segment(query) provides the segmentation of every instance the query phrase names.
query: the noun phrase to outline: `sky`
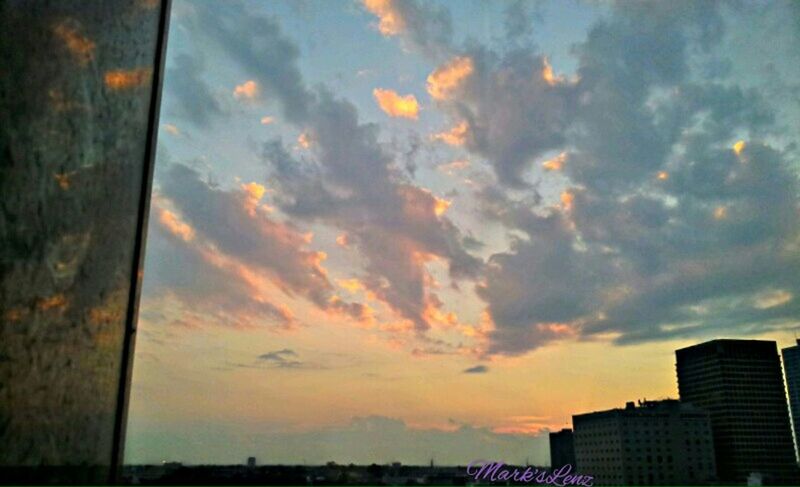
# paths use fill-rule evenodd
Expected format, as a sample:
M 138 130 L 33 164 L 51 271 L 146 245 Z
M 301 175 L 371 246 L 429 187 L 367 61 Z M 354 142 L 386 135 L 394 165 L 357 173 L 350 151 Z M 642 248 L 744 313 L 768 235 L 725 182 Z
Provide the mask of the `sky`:
M 713 338 L 762 338 L 791 346 L 800 319 L 800 202 L 798 198 L 800 90 L 800 5 L 788 1 L 762 2 L 438 1 L 403 0 L 214 2 L 173 1 L 125 456 L 127 462 L 242 463 L 250 455 L 262 463 L 352 463 L 465 464 L 477 459 L 549 464 L 547 433 L 571 425 L 571 415 L 622 406 L 628 400 L 677 397 L 673 350 Z

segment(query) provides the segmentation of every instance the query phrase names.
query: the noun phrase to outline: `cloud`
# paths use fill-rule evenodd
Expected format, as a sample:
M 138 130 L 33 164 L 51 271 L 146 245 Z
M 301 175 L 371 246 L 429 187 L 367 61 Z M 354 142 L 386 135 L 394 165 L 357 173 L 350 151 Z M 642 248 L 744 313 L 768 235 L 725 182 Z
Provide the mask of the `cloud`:
M 432 134 L 431 138 L 434 140 L 440 141 L 453 146 L 459 146 L 464 145 L 468 135 L 469 127 L 468 123 L 465 120 L 448 130 L 443 132 Z
M 459 171 L 464 171 L 470 167 L 470 161 L 466 160 L 454 160 L 454 161 L 437 166 L 437 170 L 446 174 L 452 175 Z
M 183 221 L 172 212 L 162 208 L 158 208 L 158 220 L 161 225 L 176 237 L 178 237 L 187 242 L 192 240 L 195 235 L 194 229 Z
M 506 34 L 506 38 L 509 43 L 520 43 L 529 42 L 533 34 L 535 24 L 543 22 L 543 4 L 527 2 L 522 0 L 514 0 L 508 3 L 504 12 L 504 26 Z
M 563 167 L 567 160 L 568 156 L 566 152 L 561 152 L 560 154 L 543 162 L 542 167 L 547 171 L 560 171 Z
M 172 124 L 164 124 L 163 127 L 165 131 L 174 136 L 178 136 L 182 135 L 180 130 L 176 125 Z
M 297 360 L 298 354 L 294 351 L 290 349 L 282 349 L 262 354 L 257 357 L 259 361 L 269 363 L 272 367 L 279 368 L 298 368 L 303 366 L 304 362 Z
M 424 314 L 430 298 L 425 283 L 429 280 L 425 264 L 434 258 L 442 258 L 449 264 L 451 276 L 455 278 L 475 275 L 481 263 L 464 250 L 459 230 L 442 215 L 445 203 L 427 191 L 406 182 L 391 167 L 391 158 L 378 146 L 373 126 L 359 124 L 352 105 L 325 96 L 320 100 L 319 117 L 309 121 L 317 144 L 315 156 L 319 164 L 313 165 L 293 159 L 277 141 L 265 146 L 264 156 L 278 182 L 277 204 L 287 213 L 301 219 L 324 222 L 345 232 L 348 245 L 355 245 L 365 259 L 365 275 L 359 278 L 371 293 L 423 331 L 431 326 Z M 342 189 L 335 194 L 328 188 Z
M 419 106 L 415 96 L 410 94 L 403 96 L 398 95 L 396 91 L 377 88 L 373 91 L 373 95 L 378 103 L 380 108 L 387 114 L 392 117 L 396 117 L 407 118 L 416 120 L 418 118 Z
M 484 219 L 502 224 L 508 232 L 508 248 L 493 253 L 486 265 L 468 251 L 477 247 L 447 216 L 446 200 L 417 185 L 379 138 L 377 126 L 360 121 L 354 106 L 322 88 L 307 88 L 297 66 L 298 49 L 281 32 L 274 18 L 256 16 L 240 5 L 220 10 L 211 5 L 197 5 L 186 24 L 200 42 L 222 48 L 238 66 L 282 107 L 282 116 L 305 140 L 306 150 L 290 152 L 278 138 L 262 146 L 276 208 L 297 224 L 323 225 L 346 237 L 338 240 L 364 259 L 357 281 L 402 319 L 396 330 L 416 329 L 420 335 L 432 326 L 446 326 L 448 320 L 431 319 L 446 313 L 435 294 L 429 266 L 446 265 L 453 285 L 463 279 L 475 280 L 477 295 L 486 303 L 487 321 L 481 332 L 488 354 L 523 354 L 559 339 L 611 339 L 623 343 L 725 332 L 745 332 L 783 327 L 797 310 L 798 187 L 792 144 L 783 144 L 774 106 L 764 95 L 719 71 L 709 77 L 706 66 L 724 55 L 717 51 L 726 26 L 714 3 L 615 8 L 590 28 L 585 41 L 575 44 L 576 68 L 567 74 L 526 39 L 525 29 L 508 23 L 508 37 L 516 39 L 504 49 L 472 41 L 458 47 L 447 33 L 447 13 L 416 2 L 375 2 L 365 7 L 387 23 L 383 29 L 436 64 L 425 84 L 436 108 L 445 114 L 450 128 L 431 138 L 460 147 L 490 166 L 494 174 L 471 184 Z M 329 282 L 306 277 L 288 291 L 312 298 L 333 292 Z M 780 298 L 767 299 L 777 288 L 784 292 Z M 182 215 L 199 236 L 198 224 Z
M 453 59 L 439 67 L 430 74 L 427 79 L 427 90 L 430 96 L 436 100 L 446 100 L 455 96 L 458 90 L 467 78 L 471 76 L 474 70 L 474 63 L 470 57 L 462 56 Z
M 487 366 L 483 365 L 477 365 L 463 370 L 463 373 L 470 374 L 481 374 L 486 373 L 490 370 Z
M 381 33 L 386 36 L 395 36 L 406 29 L 405 20 L 397 10 L 395 3 L 390 0 L 364 0 L 363 3 L 366 9 L 379 18 L 379 22 L 378 27 Z
M 164 302 L 171 313 L 152 318 L 160 322 L 198 326 L 204 324 L 247 328 L 258 327 L 285 329 L 295 325 L 294 317 L 285 307 L 274 304 L 263 296 L 259 289 L 245 278 L 238 267 L 222 259 L 214 252 L 194 244 L 188 246 L 181 231 L 176 232 L 160 220 L 151 220 L 148 241 L 148 271 L 144 280 L 142 294 L 147 303 Z
M 378 29 L 383 36 L 399 36 L 408 48 L 415 50 L 434 57 L 443 57 L 448 50 L 452 35 L 452 23 L 449 11 L 442 7 L 438 7 L 430 3 L 424 3 L 413 0 L 362 0 L 364 8 L 379 19 Z
M 203 78 L 204 64 L 201 57 L 194 57 L 182 52 L 169 61 L 164 82 L 164 90 L 168 96 L 164 97 L 167 110 L 174 115 L 201 127 L 207 127 L 213 119 L 224 116 L 225 111 Z
M 248 80 L 243 83 L 239 85 L 235 86 L 233 94 L 235 98 L 243 99 L 253 99 L 258 97 L 260 92 L 258 84 L 253 80 Z
M 617 10 L 610 19 L 596 24 L 575 50 L 580 58 L 575 82 L 548 73 L 545 58 L 530 54 L 474 54 L 476 71 L 458 100 L 452 100 L 453 118 L 471 120 L 465 148 L 489 156 L 501 185 L 483 184 L 477 195 L 484 215 L 514 231 L 509 250 L 492 255 L 476 292 L 487 302 L 492 328 L 488 333 L 487 353 L 521 355 L 556 340 L 611 337 L 617 344 L 685 337 L 717 336 L 721 333 L 751 334 L 788 326 L 798 309 L 796 273 L 800 264 L 796 249 L 800 236 L 797 177 L 787 153 L 764 142 L 741 139 L 737 134 L 775 134 L 774 118 L 763 97 L 734 83 L 702 82 L 692 75 L 692 53 L 709 51 L 722 35 L 719 15 L 710 4 L 660 9 L 654 16 L 637 9 Z M 525 197 L 511 197 L 505 187 L 521 188 L 519 182 L 530 161 L 547 149 L 564 155 L 544 162 L 543 170 L 559 170 L 565 177 L 561 204 L 542 198 L 535 186 L 524 190 Z M 497 120 L 471 86 L 489 80 L 495 106 L 502 106 L 507 95 L 527 110 L 510 124 Z M 476 129 L 489 120 L 508 133 L 481 138 Z M 537 67 L 544 76 L 514 80 L 524 65 Z M 538 117 L 527 117 L 541 110 L 544 116 L 557 117 L 550 136 Z M 503 157 L 505 147 L 517 147 L 515 159 Z M 525 138 L 522 145 L 511 144 L 510 133 Z
M 392 157 L 379 145 L 376 126 L 360 122 L 353 104 L 335 98 L 323 88 L 312 91 L 307 88 L 296 65 L 297 47 L 281 34 L 279 26 L 273 18 L 256 15 L 239 5 L 223 9 L 202 5 L 193 5 L 193 11 L 186 19 L 187 30 L 198 43 L 210 43 L 221 49 L 282 106 L 284 119 L 303 134 L 300 144 L 305 146 L 309 154 L 301 160 L 294 159 L 278 140 L 264 145 L 263 156 L 276 186 L 274 202 L 280 210 L 298 222 L 321 223 L 346 234 L 348 243 L 357 248 L 364 259 L 364 275 L 358 277 L 373 295 L 421 331 L 431 327 L 425 317 L 425 311 L 432 301 L 426 283 L 431 281 L 426 265 L 435 259 L 446 262 L 451 279 L 463 279 L 477 274 L 482 262 L 468 253 L 462 244 L 463 237 L 457 227 L 443 214 L 443 201 L 407 180 L 394 166 Z M 328 284 L 300 287 L 314 290 L 311 299 L 318 304 Z M 402 2 L 401 10 L 410 15 L 423 14 L 414 2 Z M 231 246 L 234 231 L 218 237 Z M 409 28 L 417 23 L 407 21 Z
M 550 84 L 542 74 L 549 68 L 544 57 L 530 50 L 521 49 L 499 54 L 474 45 L 469 52 L 455 57 L 432 72 L 428 79 L 428 91 L 456 125 L 452 131 L 433 136 L 451 145 L 462 145 L 472 152 L 488 160 L 502 184 L 515 188 L 526 187 L 525 174 L 535 159 L 549 151 L 564 147 L 566 133 L 576 109 L 578 98 L 573 84 Z
M 276 19 L 259 15 L 248 10 L 243 4 L 192 4 L 183 19 L 187 31 L 200 52 L 205 48 L 222 49 L 235 62 L 240 66 L 244 75 L 257 84 L 262 93 L 282 103 L 285 117 L 289 122 L 295 122 L 305 117 L 309 101 L 309 93 L 303 83 L 301 75 L 295 64 L 300 52 L 292 42 L 280 35 L 280 27 Z
M 189 306 L 205 301 L 202 308 L 217 316 L 229 315 L 232 309 L 244 312 L 221 322 L 253 323 L 257 318 L 253 313 L 264 312 L 284 326 L 290 325 L 294 318 L 283 307 L 272 304 L 271 290 L 279 290 L 289 297 L 302 296 L 322 310 L 346 315 L 361 320 L 367 310 L 363 305 L 345 302 L 338 298 L 322 264 L 326 257 L 324 253 L 307 249 L 309 236 L 292 225 L 275 221 L 260 202 L 267 189 L 256 183 L 243 184 L 240 188 L 225 190 L 210 185 L 201 179 L 198 172 L 184 165 L 172 163 L 159 176 L 159 199 L 156 205 L 159 226 L 169 233 L 173 248 L 160 251 L 189 267 L 186 271 L 176 272 L 172 264 L 155 271 L 155 277 L 167 289 Z M 182 276 L 203 272 L 221 281 L 219 293 L 209 288 L 212 282 L 204 278 L 196 282 L 184 281 Z M 173 206 L 173 211 L 160 206 L 166 204 Z
M 274 62 L 278 65 L 248 64 L 254 79 L 264 80 L 265 76 L 257 67 L 280 77 L 295 80 L 294 88 L 284 87 L 274 92 L 284 107 L 286 119 L 304 133 L 312 159 L 307 161 L 295 160 L 277 141 L 265 145 L 264 157 L 277 184 L 276 203 L 283 212 L 302 221 L 321 222 L 348 234 L 348 242 L 356 246 L 365 258 L 365 275 L 360 278 L 372 293 L 422 331 L 430 326 L 423 315 L 429 300 L 425 283 L 428 279 L 427 263 L 434 259 L 443 259 L 448 264 L 451 276 L 457 279 L 476 274 L 481 262 L 468 253 L 461 244 L 462 237 L 456 226 L 442 215 L 443 203 L 429 192 L 409 183 L 394 169 L 391 156 L 384 151 L 377 140 L 376 127 L 360 123 L 355 109 L 350 103 L 333 98 L 326 90 L 309 91 L 305 88 L 290 54 L 297 48 L 287 47 L 290 55 Z M 252 50 L 251 40 L 239 38 L 219 26 L 214 28 L 219 44 L 231 51 L 232 58 L 243 62 L 251 58 L 240 53 Z M 271 19 L 250 16 L 247 22 L 264 24 L 259 31 L 269 45 L 282 46 L 288 43 Z M 206 25 L 208 20 L 201 20 L 197 25 Z M 297 105 L 302 99 L 302 111 Z

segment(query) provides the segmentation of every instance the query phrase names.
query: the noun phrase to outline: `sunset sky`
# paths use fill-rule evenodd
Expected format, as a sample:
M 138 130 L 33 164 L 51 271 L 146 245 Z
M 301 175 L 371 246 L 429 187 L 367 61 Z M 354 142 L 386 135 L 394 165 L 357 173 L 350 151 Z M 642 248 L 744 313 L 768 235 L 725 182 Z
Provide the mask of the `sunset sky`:
M 800 145 L 800 3 L 659 3 L 470 1 L 424 2 L 414 0 L 214 2 L 175 0 L 172 11 L 126 450 L 126 462 L 240 463 L 253 454 L 262 463 L 386 462 L 464 464 L 479 458 L 548 464 L 547 431 L 569 426 L 571 414 L 622 406 L 628 400 L 677 397 L 673 350 L 711 338 L 757 337 L 792 344 L 800 315 Z

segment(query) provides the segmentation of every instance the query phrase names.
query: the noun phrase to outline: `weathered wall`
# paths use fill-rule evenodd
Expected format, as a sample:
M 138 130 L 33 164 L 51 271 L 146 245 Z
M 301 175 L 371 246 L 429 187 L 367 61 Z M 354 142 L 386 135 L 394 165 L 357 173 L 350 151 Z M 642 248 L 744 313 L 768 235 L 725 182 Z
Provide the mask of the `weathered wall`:
M 167 3 L 159 0 L 83 0 L 21 1 L 0 0 L 0 243 L 0 467 L 37 467 L 26 470 L 13 470 L 14 475 L 32 475 L 43 481 L 106 482 L 117 457 L 124 424 L 124 396 L 119 387 L 125 380 L 133 328 L 141 251 L 139 243 L 149 190 L 150 157 L 157 93 L 161 38 Z

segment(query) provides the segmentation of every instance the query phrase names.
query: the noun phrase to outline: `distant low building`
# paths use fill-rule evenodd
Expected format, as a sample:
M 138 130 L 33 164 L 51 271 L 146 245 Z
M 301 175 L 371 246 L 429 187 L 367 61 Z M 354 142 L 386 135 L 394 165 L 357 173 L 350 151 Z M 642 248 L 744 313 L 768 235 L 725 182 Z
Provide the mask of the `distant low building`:
M 581 474 L 594 476 L 595 485 L 673 485 L 700 484 L 714 481 L 716 477 L 712 432 L 708 413 L 690 405 L 672 399 L 659 401 L 640 401 L 638 407 L 632 402 L 627 403 L 625 408 L 582 414 L 573 416 L 575 461 Z
M 572 429 L 565 428 L 560 431 L 549 433 L 549 440 L 551 464 L 553 469 L 569 464 L 574 467 L 576 467 L 573 433 Z

